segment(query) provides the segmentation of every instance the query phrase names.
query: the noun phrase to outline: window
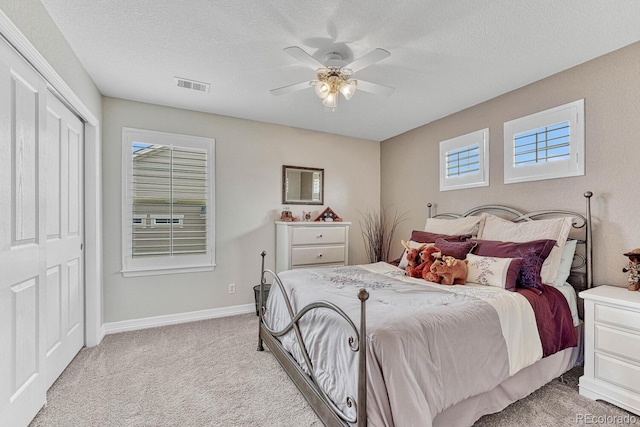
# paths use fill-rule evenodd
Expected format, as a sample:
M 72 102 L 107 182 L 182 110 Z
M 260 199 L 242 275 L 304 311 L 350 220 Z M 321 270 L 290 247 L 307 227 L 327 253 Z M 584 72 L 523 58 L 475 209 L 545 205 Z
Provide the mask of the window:
M 584 99 L 511 121 L 504 124 L 504 177 L 505 183 L 512 183 L 584 175 Z
M 127 128 L 123 128 L 123 184 L 123 265 L 122 272 L 125 277 L 180 272 L 213 270 L 214 266 L 214 172 L 214 139 Z
M 488 128 L 440 142 L 440 191 L 444 191 L 485 186 L 489 186 L 489 166 L 488 145 L 489 131 Z
M 458 177 L 467 174 L 474 174 L 479 172 L 479 144 L 472 144 L 472 145 L 459 148 L 446 153 L 446 178 Z

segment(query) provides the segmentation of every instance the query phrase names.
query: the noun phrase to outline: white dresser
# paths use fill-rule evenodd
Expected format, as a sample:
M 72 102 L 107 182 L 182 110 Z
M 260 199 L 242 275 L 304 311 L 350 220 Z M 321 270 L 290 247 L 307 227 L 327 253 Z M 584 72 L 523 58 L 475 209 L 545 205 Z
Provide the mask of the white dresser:
M 579 391 L 581 395 L 595 400 L 601 399 L 634 413 L 640 415 L 640 292 L 632 292 L 623 287 L 600 286 L 578 293 L 584 299 L 585 319 L 585 359 L 584 374 L 579 381 Z
M 292 269 L 325 266 L 339 266 L 348 264 L 349 228 L 351 222 L 290 222 L 276 221 L 276 272 Z

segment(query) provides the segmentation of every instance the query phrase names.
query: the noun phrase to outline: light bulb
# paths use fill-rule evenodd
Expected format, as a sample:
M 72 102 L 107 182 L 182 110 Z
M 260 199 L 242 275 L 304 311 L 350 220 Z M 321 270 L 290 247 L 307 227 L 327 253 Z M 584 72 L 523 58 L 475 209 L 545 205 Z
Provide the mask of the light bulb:
M 335 92 L 331 92 L 323 99 L 322 103 L 327 107 L 331 108 L 335 108 L 337 105 L 337 93 Z
M 354 94 L 356 90 L 357 85 L 357 81 L 355 80 L 349 80 L 341 84 L 339 89 L 341 93 L 342 93 L 346 100 L 350 100 L 351 98 Z
M 326 98 L 330 91 L 330 85 L 327 83 L 323 81 L 318 81 L 315 85 L 315 92 L 317 96 L 323 99 L 325 99 Z

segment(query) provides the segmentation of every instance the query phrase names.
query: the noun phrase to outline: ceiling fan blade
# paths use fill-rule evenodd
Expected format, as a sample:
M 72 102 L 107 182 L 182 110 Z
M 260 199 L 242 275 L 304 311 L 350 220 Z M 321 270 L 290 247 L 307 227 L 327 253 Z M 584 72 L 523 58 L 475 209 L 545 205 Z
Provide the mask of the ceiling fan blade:
M 359 90 L 380 95 L 389 96 L 395 91 L 395 88 L 388 86 L 380 84 L 370 82 L 356 79 L 357 83 L 357 90 Z
M 311 81 L 302 82 L 285 86 L 278 88 L 270 90 L 270 93 L 275 96 L 278 96 L 287 94 L 306 89 L 312 87 Z
M 283 49 L 285 52 L 302 63 L 317 71 L 318 69 L 325 68 L 324 64 L 323 64 L 317 60 L 312 56 L 298 46 L 292 46 Z
M 377 48 L 372 51 L 357 59 L 344 67 L 350 69 L 354 73 L 367 67 L 381 60 L 386 58 L 391 55 L 389 51 L 379 48 Z

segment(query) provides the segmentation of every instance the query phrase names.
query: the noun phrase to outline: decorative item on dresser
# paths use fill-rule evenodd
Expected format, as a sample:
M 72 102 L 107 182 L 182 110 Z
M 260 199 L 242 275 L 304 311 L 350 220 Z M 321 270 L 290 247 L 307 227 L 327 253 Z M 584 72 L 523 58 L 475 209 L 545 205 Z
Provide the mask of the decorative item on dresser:
M 276 221 L 276 271 L 280 272 L 286 270 L 298 268 L 328 266 L 342 266 L 348 264 L 349 235 L 350 222 L 292 222 Z
M 342 221 L 342 218 L 338 215 L 329 207 L 327 207 L 320 213 L 314 221 L 320 221 L 331 222 L 335 221 L 338 222 Z
M 625 287 L 599 286 L 579 293 L 579 296 L 584 299 L 585 311 L 585 358 L 584 374 L 579 381 L 579 394 L 595 400 L 601 399 L 634 413 L 640 415 L 640 292 L 629 292 Z

